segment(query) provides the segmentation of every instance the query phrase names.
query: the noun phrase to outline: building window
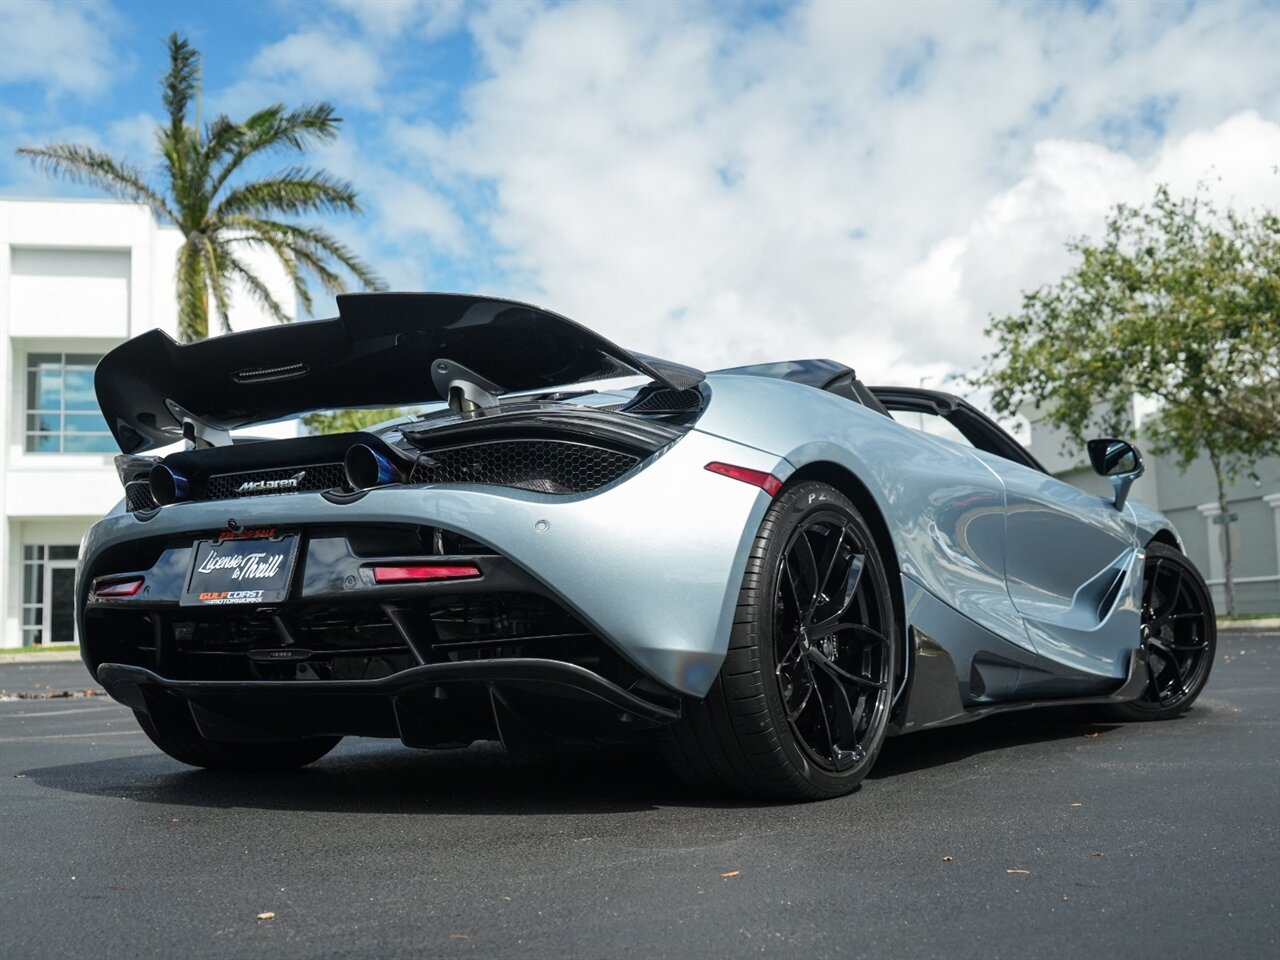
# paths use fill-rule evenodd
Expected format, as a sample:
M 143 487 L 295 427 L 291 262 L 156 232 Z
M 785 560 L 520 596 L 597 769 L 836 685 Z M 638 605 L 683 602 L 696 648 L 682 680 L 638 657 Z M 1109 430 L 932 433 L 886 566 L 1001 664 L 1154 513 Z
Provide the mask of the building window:
M 40 545 L 23 546 L 22 623 L 23 646 L 75 642 L 74 611 L 75 607 L 74 586 L 75 567 L 78 549 L 75 545 Z
M 27 358 L 27 380 L 26 451 L 34 453 L 114 453 L 117 448 L 98 407 L 93 384 L 94 369 L 101 356 L 89 354 L 32 353 Z

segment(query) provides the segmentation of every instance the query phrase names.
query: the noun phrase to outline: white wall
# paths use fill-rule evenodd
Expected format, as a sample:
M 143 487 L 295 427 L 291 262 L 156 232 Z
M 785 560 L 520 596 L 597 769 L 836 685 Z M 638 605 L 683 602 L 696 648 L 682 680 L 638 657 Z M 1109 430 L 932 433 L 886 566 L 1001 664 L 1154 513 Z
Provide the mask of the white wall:
M 182 237 L 176 228 L 158 226 L 147 206 L 109 201 L 0 199 L 0 369 L 4 378 L 0 394 L 0 506 L 0 558 L 6 562 L 6 574 L 0 578 L 0 647 L 19 644 L 21 555 L 23 543 L 75 543 L 92 522 L 104 514 L 122 495 L 111 454 L 37 454 L 25 452 L 26 359 L 29 352 L 102 354 L 129 338 L 157 327 L 176 336 L 175 264 Z M 286 272 L 269 251 L 245 247 L 240 254 L 290 316 L 296 316 L 295 298 Z M 231 319 L 236 331 L 274 323 L 242 288 L 233 289 Z M 288 435 L 297 428 L 287 425 L 270 428 L 273 434 Z M 214 334 L 221 332 L 216 316 L 209 323 Z

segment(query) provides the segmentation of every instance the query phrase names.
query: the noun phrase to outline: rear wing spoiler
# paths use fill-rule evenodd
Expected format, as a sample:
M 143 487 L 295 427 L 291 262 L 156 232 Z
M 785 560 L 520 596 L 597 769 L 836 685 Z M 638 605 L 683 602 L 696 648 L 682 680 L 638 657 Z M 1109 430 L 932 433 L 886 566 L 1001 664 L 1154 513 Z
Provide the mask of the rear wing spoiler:
M 684 390 L 697 385 L 705 376 L 692 368 L 628 352 L 572 320 L 526 303 L 468 295 L 429 293 L 363 293 L 338 296 L 339 317 L 234 333 L 184 345 L 157 329 L 133 338 L 105 355 L 96 369 L 95 387 L 101 411 L 123 452 L 138 453 L 181 440 L 215 436 L 245 425 L 288 418 L 320 409 L 351 407 L 391 407 L 449 400 L 451 389 L 460 384 L 488 395 L 561 386 L 611 377 L 640 374 L 669 389 Z

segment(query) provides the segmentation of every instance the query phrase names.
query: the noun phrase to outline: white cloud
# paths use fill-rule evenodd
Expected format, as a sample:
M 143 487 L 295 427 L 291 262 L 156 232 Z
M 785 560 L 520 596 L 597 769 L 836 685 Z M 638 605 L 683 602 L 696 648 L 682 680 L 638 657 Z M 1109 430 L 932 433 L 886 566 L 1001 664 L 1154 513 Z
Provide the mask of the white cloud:
M 162 123 L 158 117 L 144 111 L 115 120 L 108 125 L 105 140 L 109 152 L 114 156 L 125 157 L 131 162 L 145 169 L 156 157 L 156 131 Z
M 111 6 L 102 0 L 9 0 L 0 4 L 0 82 L 29 82 L 43 84 L 50 95 L 70 94 L 93 100 L 105 93 L 122 68 L 112 42 L 119 21 Z
M 1279 25 L 1275 8 L 1221 3 L 1187 7 L 1123 4 L 1090 11 L 1069 5 L 930 5 L 839 3 L 797 5 L 768 20 L 736 7 L 649 4 L 493 5 L 472 13 L 468 22 L 488 73 L 465 97 L 466 122 L 454 130 L 402 123 L 395 128 L 405 161 L 432 181 L 485 187 L 485 201 L 463 204 L 502 249 L 510 294 L 542 301 L 637 349 L 709 366 L 782 356 L 823 355 L 846 361 L 874 379 L 915 380 L 970 366 L 985 352 L 980 335 L 989 313 L 1016 305 L 1020 290 L 1049 279 L 1063 267 L 1062 242 L 1099 226 L 1110 203 L 1146 199 L 1156 181 L 1187 187 L 1216 173 L 1236 199 L 1274 203 L 1280 65 L 1269 42 Z
M 461 26 L 466 7 L 464 0 L 331 0 L 333 6 L 353 17 L 366 32 L 381 38 L 400 36 L 409 32 L 428 40 L 437 39 Z
M 245 78 L 213 97 L 217 110 L 233 115 L 247 113 L 275 100 L 295 106 L 304 101 L 326 100 L 377 111 L 382 105 L 382 87 L 387 77 L 375 49 L 361 40 L 344 36 L 340 30 L 316 26 L 289 35 L 260 49 L 248 64 Z
M 1150 201 L 1158 184 L 1167 184 L 1174 194 L 1191 194 L 1202 183 L 1218 204 L 1246 210 L 1280 209 L 1280 126 L 1246 111 L 1210 129 L 1167 140 L 1155 154 L 1142 160 L 1086 142 L 1058 140 L 1038 142 L 1027 174 L 1009 189 L 991 198 L 965 231 L 940 240 L 925 256 L 900 272 L 884 304 L 899 321 L 901 333 L 917 346 L 915 361 L 966 368 L 976 363 L 989 347 L 977 337 L 991 316 L 1016 310 L 1023 293 L 1057 277 L 1071 265 L 1064 241 L 1084 235 L 1100 236 L 1108 211 L 1118 203 L 1141 204 Z

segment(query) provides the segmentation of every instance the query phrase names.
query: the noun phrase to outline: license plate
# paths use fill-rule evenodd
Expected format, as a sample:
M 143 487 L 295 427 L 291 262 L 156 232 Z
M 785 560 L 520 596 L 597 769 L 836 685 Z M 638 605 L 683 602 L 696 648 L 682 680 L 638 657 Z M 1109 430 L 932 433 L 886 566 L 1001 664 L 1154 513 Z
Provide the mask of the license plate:
M 288 596 L 298 547 L 298 534 L 292 533 L 268 538 L 206 540 L 197 542 L 187 586 L 180 602 L 180 606 L 196 606 L 246 604 L 273 604 L 283 602 Z

